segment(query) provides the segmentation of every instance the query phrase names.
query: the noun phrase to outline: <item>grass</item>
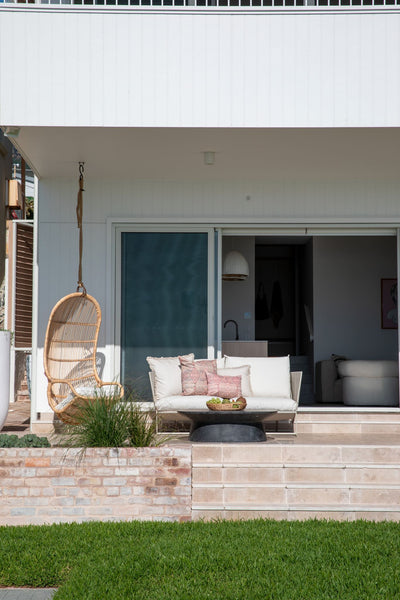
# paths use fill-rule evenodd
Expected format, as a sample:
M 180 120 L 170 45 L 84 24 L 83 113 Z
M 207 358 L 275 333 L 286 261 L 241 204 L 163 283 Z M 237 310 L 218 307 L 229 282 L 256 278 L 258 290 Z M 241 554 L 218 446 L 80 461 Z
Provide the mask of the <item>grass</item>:
M 378 600 L 399 599 L 400 593 L 400 525 L 396 523 L 314 521 L 298 522 L 256 520 L 238 522 L 220 521 L 209 523 L 153 523 L 149 522 L 64 524 L 48 526 L 0 527 L 0 586 L 60 586 L 55 598 L 59 600 L 99 600 L 105 598 L 109 600 Z

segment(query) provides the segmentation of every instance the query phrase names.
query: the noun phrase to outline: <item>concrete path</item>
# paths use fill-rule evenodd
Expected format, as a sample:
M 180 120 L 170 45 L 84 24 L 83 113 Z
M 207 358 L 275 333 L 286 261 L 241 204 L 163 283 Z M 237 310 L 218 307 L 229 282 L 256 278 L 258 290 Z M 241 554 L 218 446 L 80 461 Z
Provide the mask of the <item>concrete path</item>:
M 48 600 L 52 599 L 55 592 L 57 591 L 56 588 L 35 589 L 31 588 L 4 588 L 0 590 L 0 600 Z

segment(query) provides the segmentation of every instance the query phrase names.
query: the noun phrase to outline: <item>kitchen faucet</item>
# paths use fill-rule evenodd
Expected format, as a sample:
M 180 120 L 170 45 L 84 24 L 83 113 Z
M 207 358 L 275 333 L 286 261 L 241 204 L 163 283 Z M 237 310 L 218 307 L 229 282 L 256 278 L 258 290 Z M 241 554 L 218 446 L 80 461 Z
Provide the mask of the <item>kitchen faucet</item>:
M 233 323 L 235 325 L 236 331 L 236 335 L 235 340 L 239 340 L 238 325 L 236 321 L 232 319 L 228 319 L 230 320 L 226 320 L 223 327 L 225 328 L 228 323 Z

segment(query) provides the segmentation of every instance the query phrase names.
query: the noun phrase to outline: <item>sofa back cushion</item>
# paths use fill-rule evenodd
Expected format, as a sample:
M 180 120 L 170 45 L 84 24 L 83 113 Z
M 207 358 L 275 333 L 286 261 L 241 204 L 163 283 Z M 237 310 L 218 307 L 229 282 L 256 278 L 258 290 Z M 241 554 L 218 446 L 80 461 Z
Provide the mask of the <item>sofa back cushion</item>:
M 225 363 L 226 368 L 238 367 L 244 364 L 250 366 L 250 383 L 253 396 L 276 397 L 291 398 L 290 365 L 289 356 L 279 357 L 233 357 L 225 356 Z
M 182 388 L 182 392 L 184 396 L 195 395 L 208 395 L 208 386 L 206 374 L 208 372 L 217 374 L 217 364 L 216 360 L 188 360 L 187 357 L 179 357 L 181 368 Z
M 378 378 L 385 377 L 398 377 L 398 361 L 382 360 L 347 360 L 339 363 L 338 368 L 339 377 L 365 377 L 369 378 L 378 377 Z
M 147 361 L 153 374 L 152 380 L 154 384 L 153 386 L 154 400 L 159 400 L 160 398 L 182 394 L 181 368 L 179 358 L 177 355 L 176 357 L 147 357 Z M 181 357 L 190 361 L 194 361 L 194 354 L 192 353 Z

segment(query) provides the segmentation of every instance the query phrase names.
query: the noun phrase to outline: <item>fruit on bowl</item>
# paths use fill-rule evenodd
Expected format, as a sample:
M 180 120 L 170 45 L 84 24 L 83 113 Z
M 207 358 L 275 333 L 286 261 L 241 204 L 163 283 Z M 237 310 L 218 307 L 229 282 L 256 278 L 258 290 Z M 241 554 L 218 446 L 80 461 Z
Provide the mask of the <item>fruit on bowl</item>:
M 244 397 L 240 397 L 236 399 L 232 399 L 212 397 L 206 403 L 207 407 L 211 410 L 242 410 L 246 407 L 247 403 Z
M 222 402 L 220 398 L 219 398 L 214 397 L 209 400 L 208 400 L 207 404 L 211 404 L 215 405 L 217 404 L 221 404 Z

